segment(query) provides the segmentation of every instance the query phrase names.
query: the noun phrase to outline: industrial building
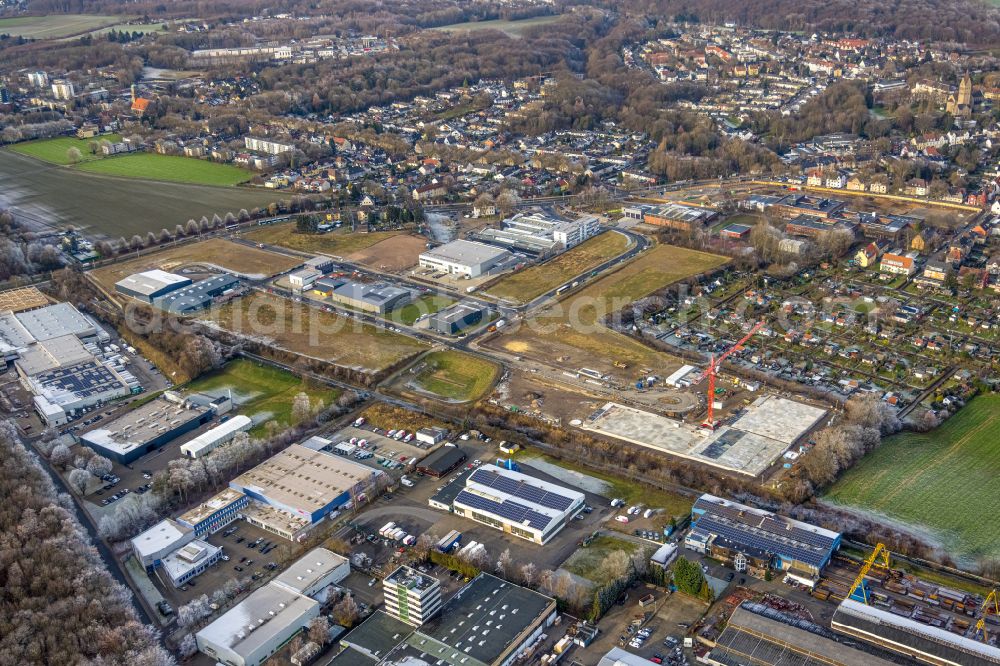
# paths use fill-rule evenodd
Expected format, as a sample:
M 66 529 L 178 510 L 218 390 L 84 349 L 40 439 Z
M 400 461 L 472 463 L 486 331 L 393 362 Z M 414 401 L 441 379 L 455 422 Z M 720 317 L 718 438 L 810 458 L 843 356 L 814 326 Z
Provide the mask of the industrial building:
M 452 275 L 464 276 L 468 278 L 477 278 L 511 257 L 510 252 L 484 243 L 459 239 L 427 251 L 419 255 L 419 266 L 425 268 Z
M 462 331 L 482 321 L 488 311 L 484 306 L 467 302 L 460 302 L 432 314 L 429 320 L 430 328 L 440 333 L 448 335 L 456 335 Z
M 377 664 L 387 666 L 422 663 L 429 664 L 440 663 L 452 666 L 510 666 L 556 621 L 557 611 L 554 599 L 481 572 L 442 606 L 440 613 L 416 629 L 384 612 L 377 611 L 363 623 L 340 640 L 345 650 L 331 663 L 348 665 L 357 664 Z
M 628 207 L 623 210 L 624 216 L 631 219 L 640 219 L 647 224 L 666 227 L 684 231 L 689 231 L 702 228 L 717 218 L 718 214 L 714 211 L 697 207 L 672 203 L 665 204 L 641 204 Z
M 197 537 L 207 533 L 214 533 L 240 517 L 240 511 L 247 506 L 249 501 L 246 495 L 230 488 L 226 488 L 216 495 L 178 517 L 176 522 L 181 526 L 192 530 Z
M 477 469 L 465 479 L 465 485 L 452 502 L 452 512 L 521 538 L 540 544 L 545 544 L 568 523 L 571 518 L 584 508 L 585 496 L 581 492 L 543 481 L 517 471 L 486 465 Z
M 445 476 L 460 466 L 467 460 L 467 456 L 465 452 L 456 446 L 442 446 L 421 460 L 417 467 L 417 471 L 435 478 L 440 478 Z
M 290 590 L 313 598 L 330 585 L 336 585 L 342 582 L 350 573 L 350 562 L 347 558 L 324 548 L 320 547 L 311 550 L 273 579 L 272 584 L 280 585 Z
M 600 231 L 599 221 L 595 216 L 585 215 L 573 220 L 567 220 L 550 216 L 542 212 L 517 213 L 512 217 L 503 221 L 501 228 L 486 228 L 475 234 L 478 240 L 514 251 L 522 252 L 536 256 L 544 256 L 573 247 L 595 235 Z
M 372 488 L 381 472 L 338 456 L 310 449 L 298 444 L 293 444 L 266 461 L 231 481 L 230 487 L 247 495 L 256 502 L 242 511 L 247 521 L 290 540 L 300 540 L 311 527 L 324 519 L 327 515 L 352 501 L 354 497 Z
M 695 503 L 692 509 L 692 527 L 685 539 L 685 546 L 719 560 L 730 563 L 738 570 L 762 577 L 770 570 L 783 572 L 798 583 L 814 586 L 824 568 L 841 545 L 841 534 L 833 531 L 704 493 Z
M 269 583 L 255 591 L 220 617 L 196 633 L 195 637 L 199 651 L 216 661 L 232 666 L 259 666 L 309 624 L 320 612 L 320 604 L 307 596 L 282 586 Z
M 742 666 L 750 663 L 756 666 L 776 666 L 788 664 L 799 666 L 892 666 L 893 662 L 836 641 L 832 633 L 799 617 L 790 617 L 770 608 L 746 601 L 734 611 L 705 661 L 714 666 Z
M 991 664 L 1000 664 L 1000 649 L 962 636 L 942 628 L 935 627 L 849 598 L 840 603 L 831 620 L 831 628 L 835 631 L 933 666 L 967 666 Z
M 258 666 L 283 647 L 295 635 L 308 627 L 309 623 L 320 614 L 320 603 L 316 601 L 325 588 L 343 581 L 351 571 L 347 559 L 324 548 L 316 548 L 307 553 L 270 582 L 253 593 L 195 635 L 199 651 L 219 662 L 232 666 Z
M 101 344 L 110 340 L 110 336 L 90 319 L 70 307 L 66 308 L 51 306 L 50 316 L 34 315 L 50 308 L 28 313 L 0 315 L 0 348 L 7 360 L 12 360 L 22 386 L 33 394 L 33 407 L 48 426 L 60 426 L 83 411 L 141 391 L 139 380 L 127 370 L 121 356 L 113 354 L 104 359 L 106 352 L 102 352 Z M 22 318 L 34 334 L 18 318 Z
M 404 565 L 399 567 L 383 580 L 383 595 L 387 613 L 396 618 L 412 626 L 420 626 L 436 614 L 442 605 L 440 581 L 433 577 L 422 573 L 410 567 Z
M 239 294 L 243 285 L 240 279 L 233 275 L 227 274 L 220 274 L 172 291 L 164 295 L 158 296 L 152 300 L 154 306 L 173 314 L 181 315 L 188 314 L 202 310 L 216 302 Z
M 400 288 L 388 283 L 363 283 L 344 277 L 324 277 L 313 281 L 312 288 L 314 294 L 355 309 L 378 314 L 385 314 L 409 302 L 412 298 L 412 294 L 408 289 Z
M 163 446 L 183 434 L 192 431 L 212 419 L 213 411 L 203 407 L 191 406 L 186 403 L 176 403 L 163 398 L 158 398 L 78 436 L 80 443 L 121 464 L 127 464 Z
M 185 527 L 170 519 L 166 519 L 157 523 L 132 539 L 131 544 L 133 553 L 138 561 L 149 572 L 161 564 L 162 560 L 170 553 L 194 540 L 196 535 L 192 529 Z
M 197 458 L 206 455 L 219 446 L 229 442 L 239 433 L 249 431 L 253 426 L 252 418 L 242 415 L 236 415 L 223 422 L 180 446 L 180 450 L 183 454 L 192 458 Z
M 115 290 L 119 293 L 137 300 L 152 304 L 155 299 L 163 297 L 169 293 L 188 286 L 192 284 L 192 280 L 188 278 L 157 269 L 147 271 L 127 276 L 115 284 Z

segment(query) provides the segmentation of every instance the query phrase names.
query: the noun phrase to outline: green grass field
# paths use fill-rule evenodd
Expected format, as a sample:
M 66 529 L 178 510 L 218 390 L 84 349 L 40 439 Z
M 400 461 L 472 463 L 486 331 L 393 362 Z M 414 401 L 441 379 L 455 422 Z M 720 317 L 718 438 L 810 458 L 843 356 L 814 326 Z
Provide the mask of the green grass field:
M 468 22 L 437 27 L 433 29 L 453 32 L 486 30 L 490 29 L 501 31 L 512 37 L 520 38 L 527 29 L 548 24 L 560 19 L 560 16 L 544 16 L 513 21 L 507 20 L 493 20 Z
M 15 37 L 19 36 L 29 39 L 57 39 L 80 34 L 104 27 L 113 25 L 121 21 L 121 17 L 117 16 L 98 15 L 56 14 L 57 15 L 16 17 L 0 19 L 0 34 L 8 34 Z
M 606 232 L 587 241 L 541 264 L 530 267 L 504 278 L 486 290 L 487 294 L 500 298 L 522 303 L 528 302 L 547 291 L 551 290 L 617 256 L 626 251 L 630 244 L 628 237 L 620 233 Z
M 114 142 L 122 141 L 120 135 L 114 134 L 109 134 L 87 139 L 80 139 L 73 137 L 59 137 L 15 144 L 9 147 L 11 151 L 37 158 L 51 163 L 63 165 L 71 164 L 68 154 L 69 149 L 76 148 L 81 152 L 81 162 L 103 159 L 103 155 L 98 147 L 96 155 L 91 152 L 91 144 L 98 144 L 103 140 Z
M 296 233 L 296 224 L 292 222 L 258 227 L 243 236 L 249 240 L 256 242 L 276 245 L 294 250 L 339 256 L 344 256 L 367 248 L 400 233 L 396 231 L 367 233 L 355 232 L 343 228 L 323 234 L 308 234 Z
M 78 167 L 80 170 L 98 174 L 172 182 L 201 184 L 216 186 L 232 186 L 250 179 L 253 173 L 232 165 L 216 163 L 198 159 L 152 153 L 134 153 L 81 163 Z
M 387 318 L 394 322 L 408 325 L 412 325 L 419 316 L 426 314 L 432 314 L 454 303 L 456 300 L 446 296 L 434 295 L 426 295 L 389 313 Z
M 609 536 L 599 536 L 594 539 L 587 548 L 578 548 L 563 564 L 562 569 L 600 585 L 609 576 L 606 572 L 606 562 L 609 556 L 617 552 L 623 552 L 630 557 L 640 549 L 639 544 Z
M 463 402 L 479 399 L 489 388 L 499 372 L 499 367 L 493 363 L 475 356 L 455 351 L 441 351 L 430 353 L 422 358 L 416 366 L 425 366 L 417 375 L 413 382 L 423 390 L 449 400 Z
M 826 497 L 831 502 L 881 514 L 931 534 L 952 552 L 966 560 L 1000 555 L 1000 494 L 995 493 L 993 486 L 1000 473 L 1000 395 L 984 395 L 976 398 L 938 429 L 926 434 L 905 433 L 891 437 L 848 472 L 835 484 Z
M 294 396 L 303 391 L 308 394 L 314 409 L 321 404 L 328 405 L 338 398 L 339 393 L 336 389 L 311 387 L 294 375 L 278 368 L 243 359 L 235 359 L 219 370 L 203 376 L 187 384 L 184 389 L 191 392 L 207 392 L 213 395 L 222 395 L 228 390 L 232 391 L 234 399 L 239 405 L 237 412 L 261 422 L 252 430 L 251 434 L 263 433 L 266 423 L 272 421 L 282 426 L 290 425 Z

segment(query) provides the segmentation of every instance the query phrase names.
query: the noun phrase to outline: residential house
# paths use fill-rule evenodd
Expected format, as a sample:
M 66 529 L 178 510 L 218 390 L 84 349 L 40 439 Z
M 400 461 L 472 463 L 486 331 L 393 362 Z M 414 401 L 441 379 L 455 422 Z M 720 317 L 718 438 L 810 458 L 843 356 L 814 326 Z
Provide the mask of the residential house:
M 932 252 L 936 249 L 938 240 L 936 231 L 930 227 L 926 227 L 914 236 L 910 243 L 910 249 L 914 250 L 923 254 L 928 254 Z
M 866 186 L 864 182 L 856 176 L 847 180 L 846 185 L 846 189 L 850 191 L 859 191 L 861 192 L 866 191 Z
M 916 262 L 917 252 L 911 252 L 905 255 L 898 251 L 886 252 L 881 259 L 879 270 L 885 273 L 910 276 L 916 272 Z
M 874 265 L 881 253 L 879 246 L 873 242 L 865 246 L 856 253 L 855 258 L 855 263 L 863 268 L 868 268 Z
M 870 192 L 877 194 L 886 194 L 888 191 L 888 187 L 886 182 L 880 181 L 872 181 L 868 188 Z
M 904 193 L 908 196 L 913 196 L 922 197 L 927 196 L 928 192 L 927 182 L 923 179 L 915 178 L 907 182 L 904 188 Z

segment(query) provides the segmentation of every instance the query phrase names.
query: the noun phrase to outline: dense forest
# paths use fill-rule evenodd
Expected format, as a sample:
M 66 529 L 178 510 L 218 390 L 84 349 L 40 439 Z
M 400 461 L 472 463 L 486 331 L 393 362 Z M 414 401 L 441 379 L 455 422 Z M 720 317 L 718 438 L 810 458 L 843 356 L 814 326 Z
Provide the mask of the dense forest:
M 28 452 L 10 421 L 0 424 L 0 495 L 5 499 L 0 508 L 0 666 L 31 664 L 165 666 L 174 665 L 174 660 L 159 644 L 155 630 L 138 620 L 129 590 L 113 580 L 80 524 L 68 508 L 69 497 L 59 495 L 34 455 Z

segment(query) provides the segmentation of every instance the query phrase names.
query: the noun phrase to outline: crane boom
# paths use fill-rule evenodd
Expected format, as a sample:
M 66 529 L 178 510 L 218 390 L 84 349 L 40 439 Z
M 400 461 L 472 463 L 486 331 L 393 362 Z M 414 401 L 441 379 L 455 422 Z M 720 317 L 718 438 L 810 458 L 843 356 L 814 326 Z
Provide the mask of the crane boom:
M 723 362 L 731 355 L 738 350 L 742 349 L 742 345 L 746 342 L 764 326 L 764 321 L 758 321 L 742 338 L 717 358 L 713 355 L 709 365 L 699 378 L 696 383 L 699 383 L 707 377 L 709 381 L 707 400 L 707 414 L 702 426 L 714 430 L 715 426 L 714 417 L 714 402 L 716 375 Z
M 868 591 L 864 584 L 865 577 L 881 557 L 882 566 L 887 569 L 890 567 L 890 553 L 886 546 L 882 543 L 878 543 L 870 557 L 863 563 L 857 576 L 847 595 L 847 598 L 853 598 L 856 592 L 860 587 L 861 595 L 861 599 L 865 604 L 869 604 Z

